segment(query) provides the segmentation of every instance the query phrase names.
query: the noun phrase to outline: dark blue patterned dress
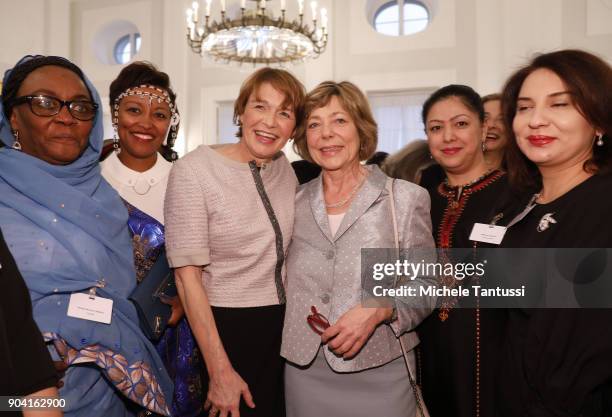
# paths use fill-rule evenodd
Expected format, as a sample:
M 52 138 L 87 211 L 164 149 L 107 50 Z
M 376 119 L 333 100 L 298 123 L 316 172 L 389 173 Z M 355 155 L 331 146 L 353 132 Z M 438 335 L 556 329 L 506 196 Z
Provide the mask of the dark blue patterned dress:
M 174 382 L 174 395 L 171 412 L 174 417 L 191 417 L 201 414 L 204 400 L 201 378 L 202 362 L 201 355 L 185 316 L 179 322 L 175 328 L 168 327 L 156 346 L 158 352 L 163 361 L 170 376 Z M 155 262 L 165 244 L 164 227 L 161 223 L 124 200 L 129 213 L 128 225 L 132 236 L 138 284 L 144 279 Z

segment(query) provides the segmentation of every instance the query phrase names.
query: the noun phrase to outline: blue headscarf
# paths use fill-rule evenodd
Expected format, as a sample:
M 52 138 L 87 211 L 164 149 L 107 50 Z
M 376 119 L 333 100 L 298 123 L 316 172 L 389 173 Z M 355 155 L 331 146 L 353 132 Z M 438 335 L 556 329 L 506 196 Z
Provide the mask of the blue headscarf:
M 101 176 L 99 162 L 103 139 L 103 117 L 101 100 L 95 88 L 87 78 L 83 78 L 92 98 L 99 106 L 89 138 L 88 146 L 80 157 L 68 165 L 54 165 L 11 148 L 15 138 L 0 102 L 0 140 L 8 146 L 0 149 L 0 226 L 30 291 L 35 319 L 42 332 L 59 335 L 69 346 L 77 350 L 92 345 L 102 346 L 122 356 L 131 364 L 141 361 L 149 365 L 167 400 L 172 399 L 172 385 L 154 348 L 139 329 L 136 311 L 127 298 L 136 285 L 132 246 L 127 227 L 128 213 L 119 196 Z M 103 280 L 105 286 L 97 290 L 97 295 L 114 300 L 111 325 L 69 317 L 66 313 L 71 293 L 86 291 Z M 19 61 L 16 66 L 41 57 L 26 56 Z M 79 367 L 71 369 L 73 381 Z M 11 73 L 10 69 L 4 76 L 5 85 Z

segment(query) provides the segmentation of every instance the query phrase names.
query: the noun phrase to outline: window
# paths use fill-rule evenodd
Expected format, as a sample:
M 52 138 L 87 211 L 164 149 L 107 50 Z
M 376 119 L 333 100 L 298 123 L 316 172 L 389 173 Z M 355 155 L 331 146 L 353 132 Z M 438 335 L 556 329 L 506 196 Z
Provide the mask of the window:
M 233 101 L 219 101 L 217 104 L 217 143 L 234 143 L 238 141 L 235 135 L 239 128 L 233 123 L 234 103 Z
M 430 17 L 428 9 L 422 3 L 412 0 L 394 0 L 383 4 L 376 12 L 374 16 L 374 28 L 380 33 L 385 35 L 394 36 L 410 35 L 424 30 L 428 25 Z
M 141 43 L 141 37 L 139 33 L 133 33 L 121 37 L 116 43 L 114 49 L 114 58 L 117 64 L 125 64 L 129 62 L 133 59 L 140 49 Z
M 378 125 L 378 146 L 377 150 L 392 153 L 396 152 L 413 140 L 425 138 L 424 126 L 421 119 L 421 114 L 422 106 L 433 90 L 429 91 L 419 90 L 421 91 L 406 91 L 370 93 L 368 97 L 376 121 Z

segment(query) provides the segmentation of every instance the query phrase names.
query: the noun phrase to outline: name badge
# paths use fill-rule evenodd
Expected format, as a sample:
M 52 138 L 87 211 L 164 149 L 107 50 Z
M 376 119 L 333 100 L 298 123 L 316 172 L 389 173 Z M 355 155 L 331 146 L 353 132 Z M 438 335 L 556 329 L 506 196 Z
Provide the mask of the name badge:
M 97 296 L 92 296 L 86 293 L 73 293 L 70 298 L 67 315 L 71 317 L 98 322 L 107 324 L 111 323 L 113 300 Z
M 469 239 L 473 241 L 488 243 L 492 244 L 499 245 L 502 241 L 507 229 L 506 227 L 494 225 L 479 223 L 475 223 L 471 232 Z

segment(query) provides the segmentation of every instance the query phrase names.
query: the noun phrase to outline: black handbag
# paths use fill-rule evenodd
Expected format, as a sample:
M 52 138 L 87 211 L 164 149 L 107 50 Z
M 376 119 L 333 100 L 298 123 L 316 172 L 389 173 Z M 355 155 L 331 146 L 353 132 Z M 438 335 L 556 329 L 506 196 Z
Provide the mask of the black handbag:
M 177 295 L 173 271 L 169 268 L 165 252 L 163 249 L 148 274 L 129 296 L 129 300 L 135 305 L 139 318 L 140 326 L 144 334 L 151 340 L 155 342 L 159 339 L 167 327 L 167 323 L 171 315 L 171 306 L 162 302 L 160 298 L 169 297 L 173 297 Z

